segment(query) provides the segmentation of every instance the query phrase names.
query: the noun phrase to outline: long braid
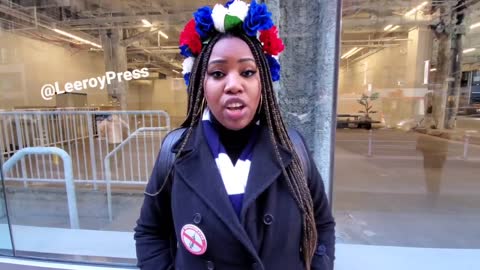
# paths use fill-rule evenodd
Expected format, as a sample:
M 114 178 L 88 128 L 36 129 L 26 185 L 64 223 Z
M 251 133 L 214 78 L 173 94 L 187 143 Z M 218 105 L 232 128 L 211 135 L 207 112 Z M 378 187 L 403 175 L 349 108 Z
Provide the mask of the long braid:
M 292 142 L 288 137 L 288 133 L 286 131 L 285 125 L 282 119 L 277 101 L 274 95 L 270 94 L 268 100 L 273 108 L 274 121 L 277 125 L 278 137 L 280 138 L 281 144 L 285 146 L 295 154 L 295 158 L 292 165 L 289 168 L 289 174 L 290 180 L 295 191 L 299 193 L 299 197 L 301 200 L 304 207 L 302 209 L 304 212 L 304 230 L 305 236 L 303 240 L 305 260 L 308 261 L 313 257 L 316 247 L 317 232 L 316 230 L 313 203 L 305 176 L 307 172 L 303 172 L 300 160 L 296 154 Z M 269 84 L 269 88 L 273 89 L 272 80 L 263 80 Z M 265 62 L 268 71 L 269 67 Z M 270 72 L 266 72 L 267 75 L 270 75 Z M 309 268 L 308 264 L 307 268 Z
M 190 84 L 188 87 L 189 97 L 186 120 L 181 126 L 187 128 L 186 134 L 179 150 L 177 157 L 181 154 L 192 133 L 193 129 L 198 123 L 204 108 L 204 82 L 209 59 L 214 46 L 220 39 L 230 36 L 236 36 L 245 41 L 251 50 L 258 67 L 260 76 L 262 101 L 261 105 L 261 120 L 266 123 L 269 131 L 269 136 L 275 152 L 276 159 L 281 165 L 283 174 L 289 189 L 302 214 L 303 220 L 303 226 L 302 245 L 306 269 L 310 270 L 311 261 L 315 252 L 317 241 L 317 234 L 314 215 L 313 204 L 306 177 L 307 172 L 304 172 L 299 158 L 290 139 L 285 125 L 282 119 L 279 107 L 274 94 L 272 81 L 268 64 L 264 55 L 261 45 L 257 40 L 253 40 L 243 34 L 218 34 L 210 40 L 197 58 L 192 69 L 190 80 Z M 294 154 L 291 164 L 286 168 L 280 154 L 279 145 L 284 147 Z M 164 181 L 165 184 L 171 176 Z
M 304 252 L 304 257 L 307 270 L 310 269 L 310 265 L 316 248 L 317 240 L 317 235 L 313 205 L 311 194 L 309 190 L 305 172 L 303 171 L 300 160 L 295 151 L 281 116 L 278 104 L 274 95 L 273 86 L 268 63 L 267 63 L 262 50 L 258 43 L 244 36 L 242 38 L 250 47 L 261 72 L 262 96 L 264 101 L 261 105 L 265 114 L 265 119 L 270 131 L 270 138 L 275 150 L 275 154 L 279 163 L 283 165 L 283 161 L 279 153 L 277 141 L 293 153 L 294 157 L 290 166 L 282 170 L 288 186 L 303 215 L 303 233 L 302 244 Z

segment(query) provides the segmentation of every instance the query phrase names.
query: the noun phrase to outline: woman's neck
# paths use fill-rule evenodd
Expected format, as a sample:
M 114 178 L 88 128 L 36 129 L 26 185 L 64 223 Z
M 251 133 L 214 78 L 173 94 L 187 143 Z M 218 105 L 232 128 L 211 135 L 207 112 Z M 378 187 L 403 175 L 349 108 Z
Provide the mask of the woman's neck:
M 238 130 L 231 130 L 225 127 L 217 120 L 211 114 L 211 119 L 218 133 L 221 142 L 225 149 L 233 164 L 237 164 L 236 163 L 239 157 L 245 147 L 248 143 L 252 133 L 253 128 L 255 124 L 255 119 L 248 125 L 242 129 Z

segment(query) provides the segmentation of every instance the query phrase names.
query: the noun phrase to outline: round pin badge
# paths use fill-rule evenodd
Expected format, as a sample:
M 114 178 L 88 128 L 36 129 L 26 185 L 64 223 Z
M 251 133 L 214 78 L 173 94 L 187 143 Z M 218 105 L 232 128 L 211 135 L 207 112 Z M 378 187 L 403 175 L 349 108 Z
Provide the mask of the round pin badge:
M 191 253 L 195 255 L 200 255 L 204 254 L 207 248 L 207 241 L 205 236 L 201 229 L 196 226 L 191 224 L 187 224 L 182 227 L 181 232 L 181 241 L 186 249 Z

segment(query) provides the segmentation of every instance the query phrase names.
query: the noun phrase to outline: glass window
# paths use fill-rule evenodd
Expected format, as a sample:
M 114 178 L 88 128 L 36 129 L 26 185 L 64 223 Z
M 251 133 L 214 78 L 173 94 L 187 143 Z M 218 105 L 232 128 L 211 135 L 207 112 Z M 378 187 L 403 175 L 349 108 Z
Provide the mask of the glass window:
M 13 251 L 11 239 L 10 229 L 10 225 L 6 202 L 5 198 L 5 194 L 3 174 L 3 170 L 2 169 L 3 165 L 0 161 L 0 179 L 1 183 L 0 190 L 0 243 L 0 254 L 5 255 L 13 255 Z
M 340 68 L 339 75 L 335 186 L 335 211 L 340 242 L 358 244 L 439 248 L 478 248 L 480 244 L 478 225 L 480 218 L 480 184 L 478 180 L 480 151 L 480 104 L 479 100 L 480 40 L 480 5 L 475 2 L 453 1 L 343 1 Z
M 185 116 L 187 103 L 186 87 L 182 75 L 182 58 L 179 53 L 178 42 L 180 32 L 192 13 L 201 5 L 213 4 L 213 1 L 65 1 L 2 1 L 0 11 L 0 135 L 1 163 L 5 162 L 21 149 L 29 148 L 29 153 L 5 173 L 5 190 L 1 190 L 0 210 L 4 208 L 4 198 L 8 203 L 16 255 L 59 260 L 133 265 L 136 261 L 133 231 L 143 198 L 143 192 L 149 177 L 163 137 L 167 132 L 179 126 Z M 1 211 L 2 250 L 12 250 L 9 241 L 5 211 Z M 54 152 L 40 152 L 39 147 L 58 147 Z
M 213 5 L 218 1 L 1 1 L 0 9 L 0 164 L 4 164 L 23 148 L 29 152 L 3 174 L 0 195 L 0 254 L 70 261 L 127 265 L 135 264 L 133 230 L 143 198 L 143 193 L 164 135 L 181 124 L 186 112 L 187 98 L 178 46 L 179 33 L 192 14 L 200 5 Z M 480 4 L 476 1 L 361 1 L 343 1 L 338 89 L 334 205 L 339 243 L 442 248 L 478 248 L 480 241 L 478 226 L 480 219 L 480 183 L 478 179 L 480 154 Z

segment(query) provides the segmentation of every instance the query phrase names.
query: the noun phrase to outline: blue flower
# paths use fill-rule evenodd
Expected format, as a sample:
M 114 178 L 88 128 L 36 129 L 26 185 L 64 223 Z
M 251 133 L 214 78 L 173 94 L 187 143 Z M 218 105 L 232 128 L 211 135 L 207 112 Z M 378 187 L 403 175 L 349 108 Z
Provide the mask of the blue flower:
M 228 7 L 236 0 L 232 0 L 228 1 L 225 5 L 225 7 L 229 8 Z
M 179 47 L 181 51 L 181 52 L 179 53 L 185 57 L 193 57 L 193 55 L 190 50 L 188 46 L 189 45 L 183 45 Z
M 190 84 L 190 77 L 191 73 L 187 73 L 183 75 L 184 79 L 184 80 L 187 86 Z
M 195 21 L 196 25 L 195 29 L 202 39 L 209 37 L 209 33 L 213 30 L 214 30 L 214 24 L 213 20 L 211 16 L 212 11 L 210 7 L 206 6 L 199 9 L 193 14 Z
M 271 18 L 271 14 L 268 10 L 266 5 L 264 3 L 260 4 L 257 4 L 256 1 L 251 1 L 247 16 L 246 17 L 243 24 L 243 27 L 247 35 L 252 36 L 256 36 L 257 31 L 262 30 L 267 30 L 271 28 L 274 24 Z
M 271 55 L 265 54 L 266 57 L 269 65 L 271 76 L 273 81 L 278 81 L 280 78 L 280 63 L 273 57 Z

